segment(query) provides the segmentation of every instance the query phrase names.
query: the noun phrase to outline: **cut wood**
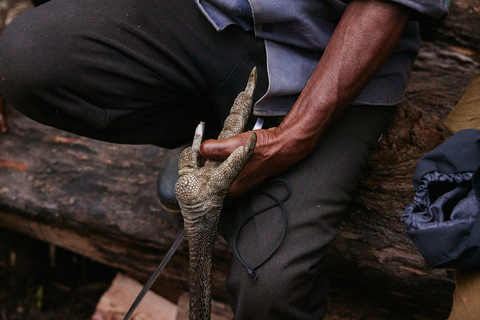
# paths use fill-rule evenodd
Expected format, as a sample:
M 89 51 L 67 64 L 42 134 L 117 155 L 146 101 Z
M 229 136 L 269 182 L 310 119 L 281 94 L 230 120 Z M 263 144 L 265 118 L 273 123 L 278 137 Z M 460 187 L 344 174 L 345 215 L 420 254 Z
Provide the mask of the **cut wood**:
M 122 320 L 129 309 L 132 302 L 143 287 L 138 281 L 136 281 L 120 273 L 119 272 L 113 281 L 109 289 L 102 296 L 97 306 L 94 314 L 92 315 L 91 320 Z M 149 291 L 131 317 L 132 320 L 177 320 L 178 306 L 153 292 Z

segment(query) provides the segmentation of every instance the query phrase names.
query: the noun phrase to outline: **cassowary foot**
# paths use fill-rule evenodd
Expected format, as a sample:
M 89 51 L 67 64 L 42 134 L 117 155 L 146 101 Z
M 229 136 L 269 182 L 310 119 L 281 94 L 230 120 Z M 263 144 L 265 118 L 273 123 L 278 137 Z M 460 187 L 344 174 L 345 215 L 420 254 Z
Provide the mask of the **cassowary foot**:
M 201 167 L 199 148 L 202 141 L 205 123 L 200 123 L 196 130 L 192 147 L 186 148 L 182 153 L 179 160 L 179 178 L 175 187 L 175 192 L 184 220 L 184 224 L 189 244 L 191 274 L 190 297 L 190 319 L 199 319 L 206 320 L 210 319 L 211 297 L 211 276 L 213 247 L 217 231 L 217 227 L 225 196 L 229 188 L 252 155 L 256 144 L 256 133 L 252 133 L 246 145 L 238 147 L 225 161 L 209 161 Z M 225 122 L 224 127 L 219 136 L 220 140 L 227 139 L 241 133 L 244 128 L 251 110 L 256 82 L 257 73 L 255 68 L 250 76 L 245 90 L 238 95 Z

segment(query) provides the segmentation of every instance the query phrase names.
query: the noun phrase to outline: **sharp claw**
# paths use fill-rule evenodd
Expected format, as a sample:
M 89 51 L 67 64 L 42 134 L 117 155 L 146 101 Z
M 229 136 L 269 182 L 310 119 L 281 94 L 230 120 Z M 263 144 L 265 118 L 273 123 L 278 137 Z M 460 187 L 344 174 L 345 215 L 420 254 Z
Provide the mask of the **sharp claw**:
M 252 132 L 245 146 L 246 151 L 247 153 L 251 153 L 253 152 L 256 145 L 257 140 L 257 136 L 255 132 Z
M 195 131 L 194 139 L 193 140 L 192 147 L 186 148 L 181 154 L 179 158 L 179 176 L 182 176 L 191 173 L 200 168 L 200 156 L 199 149 L 202 142 L 205 126 L 205 122 L 200 122 Z
M 253 97 L 256 85 L 257 75 L 257 71 L 255 67 L 251 73 L 248 80 L 245 90 L 240 93 L 235 100 L 230 112 L 230 114 L 225 121 L 223 129 L 218 138 L 218 140 L 223 140 L 234 136 L 241 133 L 243 131 L 249 117 L 253 102 Z
M 253 96 L 253 94 L 255 90 L 257 78 L 257 74 L 258 74 L 256 67 L 254 67 L 249 77 L 245 91 L 249 96 Z
M 194 137 L 192 145 L 192 150 L 193 148 L 194 152 L 198 152 L 202 141 L 205 128 L 205 124 L 204 122 L 200 122 L 198 126 L 196 128 Z

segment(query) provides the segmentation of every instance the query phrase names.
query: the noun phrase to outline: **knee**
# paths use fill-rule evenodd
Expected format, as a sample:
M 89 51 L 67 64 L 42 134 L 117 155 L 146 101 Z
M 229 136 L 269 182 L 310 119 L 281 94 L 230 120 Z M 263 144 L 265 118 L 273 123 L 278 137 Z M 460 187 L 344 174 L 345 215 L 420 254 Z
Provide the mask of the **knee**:
M 37 8 L 25 13 L 13 20 L 4 31 L 0 38 L 0 92 L 11 105 L 20 110 L 26 105 L 30 104 L 32 98 L 41 96 L 44 91 L 55 86 L 55 79 L 59 79 L 63 76 L 61 68 L 55 67 L 61 59 L 62 50 L 55 47 L 54 43 L 58 43 L 58 39 L 57 35 L 63 31 L 57 30 L 56 33 L 52 31 L 53 25 L 48 28 L 43 27 L 50 24 L 47 18 L 36 12 Z
M 32 85 L 33 76 L 38 73 L 33 69 L 34 65 L 33 63 L 35 56 L 40 55 L 38 41 L 38 37 L 35 30 L 30 26 L 32 22 L 24 17 L 28 12 L 23 15 L 15 19 L 4 31 L 0 38 L 0 93 L 9 101 L 13 97 L 21 92 L 26 93 L 28 87 Z

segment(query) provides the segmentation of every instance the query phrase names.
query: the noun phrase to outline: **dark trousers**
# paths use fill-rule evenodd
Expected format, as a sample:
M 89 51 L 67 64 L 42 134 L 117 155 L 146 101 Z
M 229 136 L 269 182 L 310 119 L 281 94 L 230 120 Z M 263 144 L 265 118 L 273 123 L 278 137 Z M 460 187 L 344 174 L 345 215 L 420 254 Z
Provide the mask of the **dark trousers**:
M 201 13 L 192 0 L 167 1 L 149 0 L 53 0 L 26 13 L 14 20 L 4 32 L 0 41 L 0 91 L 7 101 L 24 114 L 40 122 L 88 137 L 112 142 L 150 144 L 171 148 L 184 144 L 192 139 L 192 133 L 200 120 L 207 121 L 207 135 L 218 130 L 226 117 L 237 94 L 244 89 L 251 70 L 256 66 L 259 72 L 257 98 L 264 94 L 268 85 L 264 42 L 238 27 L 232 26 L 220 33 L 215 30 Z
M 40 122 L 92 138 L 119 143 L 147 143 L 167 147 L 176 147 L 190 140 L 199 120 L 205 120 L 211 136 L 217 133 L 235 97 L 244 87 L 251 69 L 256 65 L 259 70 L 257 98 L 265 92 L 268 85 L 263 41 L 237 27 L 229 27 L 222 32 L 215 32 L 191 0 L 162 1 L 154 0 L 54 0 L 17 18 L 5 31 L 0 40 L 0 93 L 16 108 L 26 115 Z M 346 209 L 371 149 L 388 123 L 392 107 L 366 106 L 351 106 L 330 128 L 313 153 L 280 176 L 291 189 L 291 195 L 285 202 L 287 225 L 285 237 L 271 258 L 256 270 L 259 279 L 252 283 L 239 259 L 234 258 L 227 284 L 236 318 L 246 320 L 321 319 L 325 312 L 328 284 L 323 259 L 328 244 L 337 232 L 342 214 Z M 252 219 L 239 233 L 237 247 L 241 257 L 252 268 L 275 248 L 283 233 L 282 213 L 278 206 Z M 270 204 L 273 200 L 261 192 L 265 191 L 280 198 L 286 193 L 285 185 L 279 182 L 260 187 L 224 210 L 219 227 L 221 233 L 231 245 L 239 227 L 246 217 Z

